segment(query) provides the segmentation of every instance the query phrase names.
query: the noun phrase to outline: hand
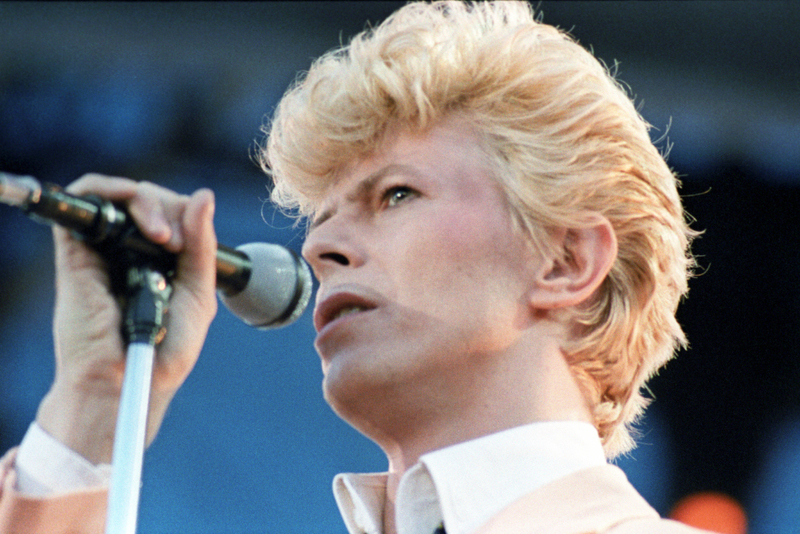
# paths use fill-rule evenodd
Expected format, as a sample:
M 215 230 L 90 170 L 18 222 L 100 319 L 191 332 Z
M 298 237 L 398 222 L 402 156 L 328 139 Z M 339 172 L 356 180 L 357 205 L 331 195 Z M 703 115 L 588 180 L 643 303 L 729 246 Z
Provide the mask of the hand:
M 56 303 L 54 325 L 56 360 L 55 382 L 39 407 L 37 422 L 50 434 L 94 463 L 110 463 L 119 399 L 124 372 L 126 347 L 121 336 L 122 312 L 111 290 L 105 263 L 99 255 L 62 228 L 54 228 L 56 271 Z M 217 308 L 215 289 L 217 244 L 213 226 L 214 197 L 211 191 L 202 188 L 190 196 L 181 195 L 151 183 L 87 174 L 66 189 L 77 195 L 93 194 L 126 205 L 129 213 L 145 237 L 177 255 L 177 268 L 165 323 L 167 334 L 157 349 L 153 376 L 147 438 L 149 444 L 157 432 L 169 403 L 194 366 Z

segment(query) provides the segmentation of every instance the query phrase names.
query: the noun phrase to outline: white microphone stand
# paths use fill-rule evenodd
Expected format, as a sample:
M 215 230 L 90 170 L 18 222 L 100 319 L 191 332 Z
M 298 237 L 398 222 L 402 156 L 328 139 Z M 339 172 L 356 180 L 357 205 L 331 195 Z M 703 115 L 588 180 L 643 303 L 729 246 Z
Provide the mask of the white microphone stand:
M 162 324 L 171 288 L 165 277 L 158 271 L 145 267 L 130 267 L 127 272 L 127 298 L 125 327 L 128 343 L 127 356 L 114 441 L 111 478 L 106 525 L 106 534 L 135 534 L 136 530 L 147 425 L 149 399 L 156 345 L 163 336 Z

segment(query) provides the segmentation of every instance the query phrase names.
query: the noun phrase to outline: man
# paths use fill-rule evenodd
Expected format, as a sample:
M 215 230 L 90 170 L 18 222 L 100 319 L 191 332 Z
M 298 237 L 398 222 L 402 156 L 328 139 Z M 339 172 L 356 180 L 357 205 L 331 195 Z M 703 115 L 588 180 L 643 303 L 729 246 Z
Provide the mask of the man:
M 274 181 L 273 199 L 311 221 L 303 252 L 320 283 L 314 317 L 326 399 L 338 414 L 381 447 L 390 462 L 387 474 L 338 476 L 335 482 L 336 499 L 350 533 L 391 534 L 534 532 L 682 533 L 692 529 L 660 519 L 606 459 L 631 448 L 630 425 L 646 405 L 639 389 L 684 340 L 674 310 L 687 289 L 692 231 L 686 226 L 674 176 L 648 137 L 647 127 L 621 88 L 589 53 L 554 28 L 536 23 L 527 3 L 411 4 L 343 49 L 323 56 L 279 104 L 260 160 Z M 7 455 L 0 507 L 0 526 L 15 532 L 101 531 L 106 478 L 124 361 L 118 331 L 120 316 L 100 258 L 64 232 L 56 229 L 57 301 L 55 322 L 57 377 L 20 449 Z M 171 399 L 194 365 L 215 310 L 213 196 L 204 189 L 187 198 L 153 185 L 90 175 L 70 186 L 76 194 L 94 193 L 126 204 L 146 237 L 179 255 L 166 338 L 158 348 L 147 439 L 153 439 Z M 64 460 L 49 467 L 43 449 Z

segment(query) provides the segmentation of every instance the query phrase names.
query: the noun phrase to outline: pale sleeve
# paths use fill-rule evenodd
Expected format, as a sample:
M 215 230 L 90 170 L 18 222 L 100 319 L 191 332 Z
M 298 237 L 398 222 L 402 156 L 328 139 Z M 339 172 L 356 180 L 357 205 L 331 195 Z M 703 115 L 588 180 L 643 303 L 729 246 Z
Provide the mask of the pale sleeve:
M 111 467 L 107 464 L 95 465 L 48 434 L 35 421 L 30 426 L 19 448 L 15 463 L 15 468 L 17 475 L 16 490 L 31 496 L 42 496 L 109 485 Z
M 29 453 L 16 448 L 7 452 L 0 460 L 0 534 L 103 534 L 107 505 L 107 483 L 64 489 L 57 480 L 57 486 L 45 496 L 28 494 L 20 489 L 17 462 L 21 452 Z M 50 476 L 41 477 L 35 466 L 30 473 L 30 463 L 25 474 L 41 488 L 53 482 Z M 60 478 L 61 474 L 53 475 L 56 479 Z M 31 443 L 25 442 L 26 448 Z M 70 474 L 69 479 L 75 481 Z M 78 475 L 79 479 L 84 475 Z

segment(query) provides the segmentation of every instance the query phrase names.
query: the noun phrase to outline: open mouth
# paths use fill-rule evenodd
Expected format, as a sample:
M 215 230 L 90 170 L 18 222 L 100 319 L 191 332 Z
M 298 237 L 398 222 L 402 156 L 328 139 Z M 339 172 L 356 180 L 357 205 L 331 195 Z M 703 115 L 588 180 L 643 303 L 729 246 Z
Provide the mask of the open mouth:
M 361 296 L 350 293 L 335 293 L 323 299 L 318 305 L 314 315 L 315 328 L 319 332 L 328 325 L 340 319 L 376 308 L 375 304 Z
M 348 306 L 343 308 L 334 314 L 331 318 L 329 322 L 331 322 L 346 316 L 358 313 L 369 309 L 363 306 L 356 305 Z

